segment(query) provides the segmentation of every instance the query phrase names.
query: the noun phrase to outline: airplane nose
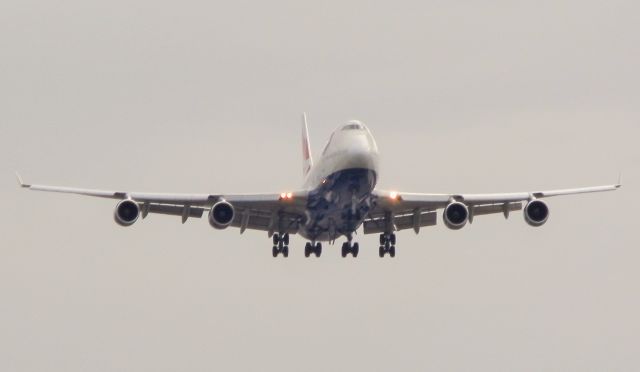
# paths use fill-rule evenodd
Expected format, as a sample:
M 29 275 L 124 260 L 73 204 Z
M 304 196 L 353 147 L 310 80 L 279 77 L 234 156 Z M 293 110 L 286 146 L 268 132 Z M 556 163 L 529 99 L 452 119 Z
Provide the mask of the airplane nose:
M 374 151 L 365 139 L 361 141 L 354 141 L 349 148 L 348 153 L 349 162 L 350 167 L 354 168 L 369 169 L 377 169 L 377 155 Z
M 350 155 L 350 167 L 354 168 L 369 169 L 374 169 L 375 165 L 375 161 L 374 157 L 371 153 L 361 152 L 352 152 Z

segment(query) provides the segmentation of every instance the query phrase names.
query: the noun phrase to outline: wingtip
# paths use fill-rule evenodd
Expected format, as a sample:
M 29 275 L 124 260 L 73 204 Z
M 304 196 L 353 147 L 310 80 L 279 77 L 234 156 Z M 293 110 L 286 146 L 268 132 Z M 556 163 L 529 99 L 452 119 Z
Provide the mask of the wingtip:
M 27 188 L 31 186 L 29 185 L 24 183 L 24 182 L 20 174 L 16 171 L 15 172 L 15 173 L 19 186 L 23 188 Z
M 622 186 L 622 181 L 621 183 L 622 177 L 622 172 L 620 172 L 618 176 L 618 181 L 616 185 L 616 188 L 621 188 Z

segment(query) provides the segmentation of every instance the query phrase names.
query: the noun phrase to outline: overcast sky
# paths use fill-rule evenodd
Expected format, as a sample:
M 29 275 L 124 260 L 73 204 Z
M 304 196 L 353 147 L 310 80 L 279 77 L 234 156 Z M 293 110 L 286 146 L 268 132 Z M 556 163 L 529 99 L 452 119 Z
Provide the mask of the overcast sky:
M 84 1 L 4 0 L 0 2 L 0 195 L 5 212 L 0 214 L 0 371 L 160 371 L 265 370 L 288 371 L 368 370 L 507 371 L 634 371 L 640 370 L 640 239 L 637 233 L 640 114 L 640 3 L 636 1 L 317 1 Z M 364 121 L 376 137 L 382 156 L 380 187 L 417 192 L 487 192 L 524 191 L 614 183 L 622 170 L 624 187 L 620 192 L 549 199 L 551 218 L 545 226 L 531 229 L 517 212 L 506 222 L 502 216 L 484 216 L 458 232 L 439 226 L 399 234 L 396 259 L 377 257 L 377 236 L 359 236 L 360 257 L 341 259 L 338 245 L 325 247 L 322 258 L 304 259 L 302 238 L 292 237 L 290 258 L 271 258 L 271 243 L 263 232 L 214 231 L 205 220 L 192 219 L 182 226 L 178 217 L 152 216 L 128 229 L 113 223 L 114 201 L 18 190 L 12 171 L 17 168 L 28 182 L 137 191 L 230 193 L 287 191 L 301 186 L 300 112 L 308 111 L 312 146 L 317 155 L 333 129 L 351 118 Z

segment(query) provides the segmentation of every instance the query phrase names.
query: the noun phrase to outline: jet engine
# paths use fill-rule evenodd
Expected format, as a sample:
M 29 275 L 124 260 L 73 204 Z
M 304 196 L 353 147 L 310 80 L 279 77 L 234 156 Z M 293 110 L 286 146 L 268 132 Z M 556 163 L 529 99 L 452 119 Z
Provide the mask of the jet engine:
M 539 200 L 533 200 L 528 202 L 524 209 L 524 217 L 526 222 L 530 225 L 536 227 L 541 226 L 547 222 L 549 215 L 549 209 L 547 205 L 543 201 Z
M 460 202 L 452 202 L 446 206 L 443 215 L 443 219 L 446 226 L 450 229 L 456 230 L 460 229 L 465 226 L 469 218 L 469 213 L 468 209 L 466 205 Z
M 233 206 L 229 203 L 225 201 L 218 201 L 212 208 L 209 213 L 209 222 L 211 226 L 217 229 L 225 229 L 230 225 L 233 220 L 235 212 Z
M 115 210 L 114 215 L 115 222 L 121 226 L 130 226 L 135 223 L 138 219 L 140 214 L 140 209 L 138 204 L 134 200 L 126 199 L 128 200 L 123 200 L 118 203 Z

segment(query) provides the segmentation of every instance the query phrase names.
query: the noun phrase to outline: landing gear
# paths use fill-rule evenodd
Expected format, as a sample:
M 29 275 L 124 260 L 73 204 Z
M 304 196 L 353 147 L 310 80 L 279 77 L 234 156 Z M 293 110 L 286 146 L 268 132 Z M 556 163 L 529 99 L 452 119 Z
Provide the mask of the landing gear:
M 277 233 L 273 235 L 273 245 L 279 245 L 281 242 L 284 246 L 288 246 L 289 244 L 289 235 L 288 233 L 282 234 L 277 234 Z
M 274 258 L 281 254 L 286 258 L 289 253 L 289 246 L 288 248 L 289 240 L 289 233 L 283 234 L 273 234 L 273 243 L 272 254 Z
M 359 250 L 359 243 L 353 243 L 352 245 L 350 241 L 348 242 L 343 243 L 342 248 L 342 256 L 343 258 L 347 256 L 348 254 L 352 254 L 354 258 L 358 256 Z
M 322 252 L 322 245 L 321 243 L 317 243 L 313 244 L 309 242 L 308 241 L 305 245 L 305 257 L 310 257 L 311 254 L 313 254 L 317 257 L 321 257 L 320 256 Z
M 395 234 L 391 233 L 392 234 L 380 234 L 380 238 L 379 257 L 384 257 L 388 253 L 391 257 L 395 257 L 395 250 L 396 238 Z
M 280 254 L 282 254 L 284 258 L 288 257 L 289 251 L 289 247 L 287 246 L 280 247 L 276 246 L 273 246 L 272 250 L 272 254 L 274 258 L 278 256 Z

